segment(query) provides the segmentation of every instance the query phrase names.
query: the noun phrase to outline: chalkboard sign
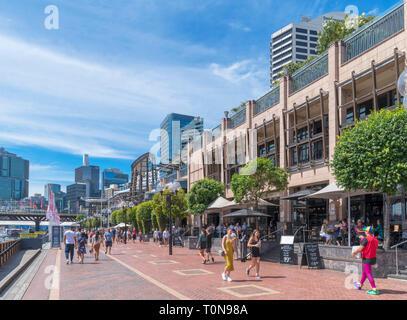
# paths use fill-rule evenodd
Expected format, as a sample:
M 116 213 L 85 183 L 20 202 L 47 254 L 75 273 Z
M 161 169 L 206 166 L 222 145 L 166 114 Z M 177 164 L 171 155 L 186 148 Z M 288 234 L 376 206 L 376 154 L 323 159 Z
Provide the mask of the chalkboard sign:
M 280 264 L 288 264 L 293 265 L 295 264 L 294 259 L 294 245 L 292 244 L 283 244 L 281 245 L 280 246 Z
M 174 237 L 173 235 L 173 242 L 174 246 L 176 246 L 183 247 L 183 243 L 182 239 L 179 235 L 175 235 Z
M 317 243 L 305 243 L 303 246 L 301 265 L 307 265 L 309 269 L 310 268 L 321 268 L 321 260 L 319 251 L 319 247 Z
M 61 238 L 60 240 L 61 234 L 61 227 L 59 226 L 52 226 L 52 247 L 60 247 L 60 246 Z

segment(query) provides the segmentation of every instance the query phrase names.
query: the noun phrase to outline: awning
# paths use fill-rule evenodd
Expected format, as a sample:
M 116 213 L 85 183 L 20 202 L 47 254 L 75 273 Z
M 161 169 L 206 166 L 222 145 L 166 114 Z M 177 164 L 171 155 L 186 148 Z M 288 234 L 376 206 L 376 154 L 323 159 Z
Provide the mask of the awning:
M 270 217 L 270 215 L 248 209 L 243 209 L 236 211 L 223 216 L 224 218 L 241 217 Z
M 208 206 L 207 210 L 216 209 L 221 209 L 229 206 L 236 205 L 233 202 L 226 199 L 220 196 L 215 200 Z
M 345 197 L 352 196 L 350 197 L 366 194 L 370 194 L 377 193 L 379 192 L 372 192 L 360 190 L 354 191 L 346 191 L 344 188 L 337 186 L 336 181 L 330 184 L 326 187 L 317 192 L 311 194 L 303 197 L 305 199 L 309 198 L 326 199 L 338 200 L 342 198 L 347 198 Z
M 315 193 L 315 191 L 310 189 L 305 189 L 290 195 L 280 198 L 280 200 L 297 200 L 306 196 L 308 196 Z
M 274 204 L 262 199 L 259 199 L 258 201 L 258 205 L 261 206 L 266 206 L 279 207 L 279 205 Z M 249 205 L 251 204 L 250 203 L 246 203 L 240 204 L 236 203 L 234 199 L 232 202 L 231 200 L 233 206 L 234 205 Z M 255 203 L 251 203 L 253 206 L 254 204 Z

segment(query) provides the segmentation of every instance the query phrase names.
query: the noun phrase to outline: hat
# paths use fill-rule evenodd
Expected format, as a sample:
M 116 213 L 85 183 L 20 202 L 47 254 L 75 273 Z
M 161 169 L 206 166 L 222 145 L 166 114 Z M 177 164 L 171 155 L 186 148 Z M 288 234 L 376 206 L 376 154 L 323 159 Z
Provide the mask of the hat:
M 236 238 L 236 234 L 234 233 L 232 233 L 231 236 L 232 238 Z
M 374 231 L 373 227 L 369 226 L 367 227 L 366 227 L 361 230 L 366 231 L 369 233 L 373 233 Z

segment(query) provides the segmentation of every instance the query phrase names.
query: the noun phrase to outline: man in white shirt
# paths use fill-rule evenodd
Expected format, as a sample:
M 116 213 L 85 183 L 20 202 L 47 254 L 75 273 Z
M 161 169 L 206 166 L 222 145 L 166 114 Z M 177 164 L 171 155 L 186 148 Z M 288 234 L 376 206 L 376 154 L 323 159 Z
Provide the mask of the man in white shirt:
M 74 227 L 72 225 L 70 229 L 71 230 L 66 231 L 64 234 L 63 240 L 65 245 L 66 264 L 73 263 L 74 252 L 74 248 L 76 247 L 77 240 L 76 235 L 74 231 Z

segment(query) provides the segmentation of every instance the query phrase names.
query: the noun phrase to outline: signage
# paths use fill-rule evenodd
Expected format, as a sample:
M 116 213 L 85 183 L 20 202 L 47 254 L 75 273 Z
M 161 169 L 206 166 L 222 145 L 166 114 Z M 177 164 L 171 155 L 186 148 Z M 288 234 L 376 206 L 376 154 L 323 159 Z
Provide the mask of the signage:
M 292 244 L 281 244 L 280 247 L 280 264 L 288 264 L 292 265 L 296 264 L 294 261 L 294 245 Z
M 37 234 L 33 233 L 20 233 L 20 238 L 37 238 Z
M 321 268 L 321 260 L 319 251 L 319 247 L 317 243 L 305 243 L 303 246 L 302 258 L 300 267 L 301 266 L 306 265 L 310 268 Z
M 52 247 L 60 247 L 61 226 L 52 226 Z
M 294 244 L 294 236 L 281 236 L 280 244 Z

